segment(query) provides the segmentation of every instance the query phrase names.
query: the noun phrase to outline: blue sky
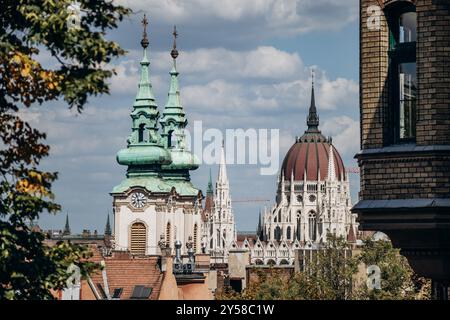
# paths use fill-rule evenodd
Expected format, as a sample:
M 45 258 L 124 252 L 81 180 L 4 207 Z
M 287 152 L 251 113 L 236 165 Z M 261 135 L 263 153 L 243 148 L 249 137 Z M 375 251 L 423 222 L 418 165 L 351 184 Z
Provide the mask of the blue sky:
M 91 99 L 81 116 L 71 111 L 62 103 L 53 103 L 24 111 L 22 115 L 34 125 L 48 133 L 48 142 L 51 146 L 51 155 L 42 165 L 47 169 L 59 172 L 59 179 L 54 186 L 55 198 L 63 207 L 62 212 L 54 217 L 44 213 L 39 222 L 44 229 L 63 228 L 66 213 L 69 213 L 72 230 L 77 233 L 86 228 L 103 232 L 107 213 L 111 213 L 112 199 L 108 193 L 124 178 L 126 168 L 119 166 L 114 159 L 117 151 L 125 146 L 131 123 L 129 116 L 137 89 L 139 61 L 142 54 L 139 44 L 142 32 L 140 23 L 144 11 L 149 17 L 151 77 L 160 111 L 165 106 L 169 84 L 171 34 L 174 23 L 179 31 L 178 46 L 180 53 L 177 64 L 180 73 L 181 97 L 189 121 L 202 120 L 204 128 L 217 128 L 223 130 L 229 128 L 275 128 L 280 130 L 280 163 L 296 137 L 306 130 L 306 114 L 310 98 L 310 71 L 313 66 L 316 71 L 316 100 L 321 122 L 320 127 L 325 136 L 333 135 L 333 141 L 348 167 L 356 167 L 353 157 L 359 148 L 358 69 L 358 0 L 248 0 L 244 1 L 230 0 L 217 1 L 197 0 L 134 1 L 117 1 L 132 7 L 136 12 L 108 36 L 129 51 L 128 55 L 112 63 L 119 74 L 111 80 L 111 95 Z M 261 198 L 275 200 L 276 176 L 261 176 L 258 165 L 229 165 L 228 170 L 232 199 Z M 255 230 L 261 203 L 233 204 L 238 230 Z M 210 167 L 215 178 L 218 167 L 203 165 L 191 174 L 193 183 L 205 191 Z M 358 176 L 351 176 L 352 201 L 355 203 L 359 185 Z M 39 57 L 43 63 L 52 64 L 52 58 L 44 54 Z

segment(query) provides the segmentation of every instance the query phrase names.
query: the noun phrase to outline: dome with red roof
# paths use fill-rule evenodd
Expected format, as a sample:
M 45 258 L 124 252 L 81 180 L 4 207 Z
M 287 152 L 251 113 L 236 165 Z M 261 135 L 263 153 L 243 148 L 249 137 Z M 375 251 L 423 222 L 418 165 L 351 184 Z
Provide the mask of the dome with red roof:
M 296 138 L 296 141 L 287 153 L 282 164 L 281 173 L 286 181 L 290 181 L 292 174 L 295 181 L 303 180 L 312 181 L 323 181 L 329 178 L 330 170 L 334 171 L 331 174 L 339 181 L 344 181 L 346 178 L 344 173 L 345 169 L 342 159 L 339 153 L 332 145 L 332 139 L 324 137 L 318 128 L 319 124 L 319 118 L 317 114 L 317 110 L 315 105 L 314 86 L 312 86 L 311 103 L 307 120 L 308 127 L 303 136 Z

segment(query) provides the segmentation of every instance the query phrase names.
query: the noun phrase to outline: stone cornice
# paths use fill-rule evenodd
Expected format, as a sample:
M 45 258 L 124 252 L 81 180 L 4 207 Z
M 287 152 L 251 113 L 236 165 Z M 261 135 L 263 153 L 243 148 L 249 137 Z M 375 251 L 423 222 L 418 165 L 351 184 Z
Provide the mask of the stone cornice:
M 407 144 L 403 145 L 394 145 L 381 148 L 364 149 L 357 153 L 354 158 L 361 160 L 370 159 L 389 158 L 392 162 L 391 158 L 396 158 L 408 156 L 411 157 L 416 157 L 433 156 L 438 154 L 450 157 L 450 145 L 440 145 L 418 146 L 414 144 Z

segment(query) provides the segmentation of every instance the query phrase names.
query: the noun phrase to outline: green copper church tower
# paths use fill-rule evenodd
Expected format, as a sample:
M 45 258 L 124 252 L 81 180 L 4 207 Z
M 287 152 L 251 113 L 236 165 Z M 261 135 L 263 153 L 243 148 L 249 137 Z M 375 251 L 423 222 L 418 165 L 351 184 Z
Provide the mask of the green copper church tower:
M 186 143 L 185 129 L 188 123 L 180 99 L 180 93 L 178 79 L 179 74 L 176 68 L 176 60 L 179 55 L 176 45 L 177 32 L 174 26 L 173 37 L 174 35 L 173 47 L 171 54 L 173 61 L 173 66 L 170 75 L 171 79 L 170 84 L 167 103 L 163 112 L 163 116 L 160 121 L 162 129 L 162 138 L 164 142 L 164 146 L 169 150 L 171 156 L 172 162 L 162 166 L 163 172 L 163 176 L 166 180 L 170 180 L 183 189 L 189 188 L 191 184 L 185 182 L 190 180 L 189 171 L 199 168 L 199 161 L 196 156 L 187 150 Z
M 132 120 L 131 133 L 127 141 L 127 147 L 117 153 L 118 164 L 127 166 L 126 178 L 112 190 L 114 217 L 114 240 L 115 250 L 129 251 L 134 255 L 153 255 L 161 253 L 161 247 L 168 246 L 173 249 L 175 241 L 180 240 L 183 244 L 182 253 L 186 253 L 186 245 L 190 243 L 196 252 L 200 253 L 201 219 L 201 207 L 202 193 L 191 184 L 189 171 L 199 168 L 199 160 L 186 149 L 185 129 L 187 124 L 186 116 L 180 101 L 180 94 L 176 64 L 178 53 L 176 46 L 176 30 L 174 30 L 174 45 L 171 53 L 173 65 L 167 103 L 161 119 L 150 79 L 150 63 L 147 50 L 149 43 L 147 36 L 147 20 L 144 15 L 143 23 L 144 29 L 142 42 L 143 57 L 140 63 L 140 77 L 137 93 L 130 116 Z

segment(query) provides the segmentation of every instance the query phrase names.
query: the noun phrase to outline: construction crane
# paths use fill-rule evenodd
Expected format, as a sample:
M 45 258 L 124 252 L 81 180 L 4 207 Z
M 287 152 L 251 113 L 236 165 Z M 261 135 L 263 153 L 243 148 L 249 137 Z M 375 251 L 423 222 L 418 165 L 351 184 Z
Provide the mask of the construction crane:
M 269 202 L 272 200 L 266 199 L 259 199 L 255 198 L 257 199 L 242 199 L 232 200 L 233 203 L 248 203 L 265 202 Z

